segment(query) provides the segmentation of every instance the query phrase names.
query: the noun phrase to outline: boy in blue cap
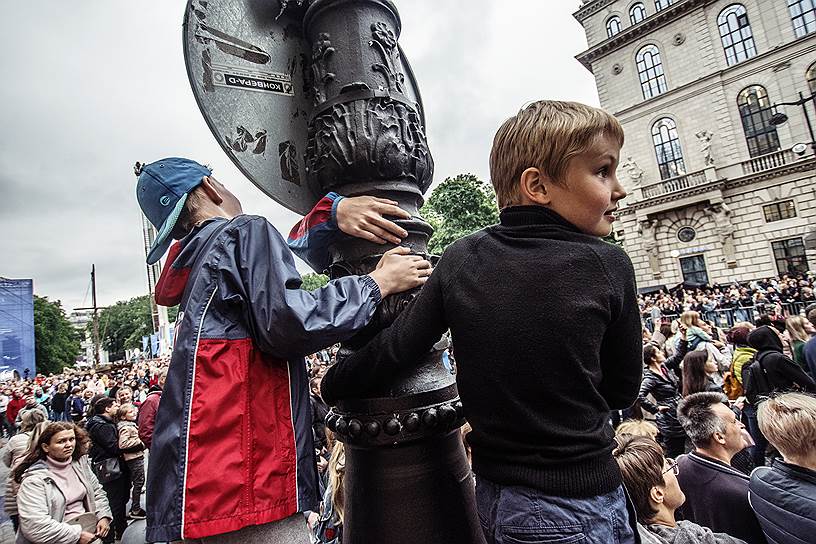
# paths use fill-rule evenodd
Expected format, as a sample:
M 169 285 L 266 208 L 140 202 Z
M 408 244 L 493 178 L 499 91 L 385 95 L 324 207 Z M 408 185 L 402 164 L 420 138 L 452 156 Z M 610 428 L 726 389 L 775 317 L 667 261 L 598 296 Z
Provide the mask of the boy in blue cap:
M 147 538 L 148 542 L 216 538 L 217 542 L 266 542 L 309 543 L 303 512 L 317 509 L 319 495 L 311 429 L 308 381 L 304 356 L 347 338 L 366 325 L 383 297 L 422 285 L 431 273 L 431 263 L 399 247 L 387 252 L 371 275 L 342 277 L 313 292 L 304 291 L 289 248 L 277 230 L 262 217 L 245 215 L 237 198 L 202 165 L 184 158 L 168 158 L 143 166 L 137 163 L 137 197 L 140 207 L 159 233 L 149 252 L 148 263 L 154 263 L 171 247 L 156 289 L 156 302 L 167 307 L 180 304 L 172 360 L 155 423 L 147 485 Z M 345 198 L 330 194 L 328 208 L 319 206 L 303 223 L 318 230 L 327 222 L 347 233 L 386 243 L 407 235 L 401 228 L 381 216 L 406 217 L 394 202 L 369 197 Z

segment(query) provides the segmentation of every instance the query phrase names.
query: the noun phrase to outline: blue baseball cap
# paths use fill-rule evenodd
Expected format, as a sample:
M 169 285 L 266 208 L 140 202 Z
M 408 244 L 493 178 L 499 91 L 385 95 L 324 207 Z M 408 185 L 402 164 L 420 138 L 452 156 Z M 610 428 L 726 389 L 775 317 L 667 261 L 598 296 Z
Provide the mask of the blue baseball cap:
M 170 157 L 145 165 L 137 162 L 134 170 L 138 178 L 136 189 L 136 196 L 143 213 L 158 231 L 157 236 L 151 247 L 147 257 L 147 264 L 154 264 L 162 257 L 173 241 L 171 234 L 184 207 L 189 193 L 202 183 L 204 177 L 212 174 L 211 169 L 194 161 L 184 158 Z

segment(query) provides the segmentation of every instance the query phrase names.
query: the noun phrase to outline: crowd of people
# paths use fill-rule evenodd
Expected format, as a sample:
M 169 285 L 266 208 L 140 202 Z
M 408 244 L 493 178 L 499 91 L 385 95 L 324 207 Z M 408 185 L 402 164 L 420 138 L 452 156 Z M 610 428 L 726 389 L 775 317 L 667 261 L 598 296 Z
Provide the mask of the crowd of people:
M 27 380 L 0 383 L 0 416 L 3 436 L 8 439 L 0 455 L 10 472 L 6 483 L 4 508 L 18 534 L 17 543 L 45 543 L 86 544 L 97 538 L 109 543 L 122 537 L 129 520 L 146 519 L 142 498 L 145 482 L 145 453 L 151 442 L 156 411 L 170 360 L 166 358 L 139 362 L 103 372 L 69 368 L 59 375 L 39 375 Z
M 697 311 L 706 320 L 712 321 L 721 326 L 731 326 L 737 322 L 753 321 L 761 315 L 794 315 L 800 313 L 806 306 L 816 303 L 816 293 L 814 293 L 814 275 L 810 272 L 806 274 L 784 274 L 780 276 L 751 281 L 709 286 L 691 286 L 683 284 L 673 289 L 659 289 L 654 292 L 638 294 L 638 303 L 645 323 L 651 331 L 662 316 L 677 317 L 685 311 Z
M 643 542 L 806 543 L 816 527 L 816 396 L 816 304 L 805 308 L 806 315 L 763 314 L 754 322 L 738 322 L 726 331 L 703 319 L 699 311 L 687 308 L 675 319 L 657 315 L 652 333 L 644 327 L 643 350 L 644 373 L 636 405 L 621 414 L 615 455 L 638 513 Z M 797 285 L 783 278 L 773 284 Z

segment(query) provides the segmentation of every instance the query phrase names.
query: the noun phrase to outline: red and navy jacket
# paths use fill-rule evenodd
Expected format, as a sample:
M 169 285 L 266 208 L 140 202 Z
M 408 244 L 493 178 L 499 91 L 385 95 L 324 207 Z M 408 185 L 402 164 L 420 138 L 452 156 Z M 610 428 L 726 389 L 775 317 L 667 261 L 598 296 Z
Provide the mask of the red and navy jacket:
M 147 542 L 200 538 L 276 521 L 306 510 L 317 510 L 319 493 L 313 446 L 307 372 L 303 356 L 348 338 L 368 323 L 381 299 L 376 282 L 368 276 L 350 276 L 336 280 L 313 292 L 304 291 L 291 253 L 279 232 L 262 217 L 241 215 L 231 220 L 211 218 L 172 247 L 156 290 L 157 303 L 167 306 L 180 305 L 175 341 L 168 376 L 156 417 L 147 483 Z M 308 216 L 303 221 L 318 226 L 330 221 L 336 235 L 336 225 L 329 211 L 328 220 Z

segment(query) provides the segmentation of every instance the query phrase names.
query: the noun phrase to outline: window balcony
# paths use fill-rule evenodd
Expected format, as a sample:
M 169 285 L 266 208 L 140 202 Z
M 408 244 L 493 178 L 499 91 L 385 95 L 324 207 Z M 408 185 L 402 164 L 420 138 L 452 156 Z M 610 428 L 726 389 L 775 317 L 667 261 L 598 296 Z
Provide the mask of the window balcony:
M 643 199 L 653 198 L 659 196 L 677 192 L 693 187 L 704 184 L 711 180 L 706 179 L 705 170 L 695 172 L 662 180 L 659 182 L 648 185 L 642 187 L 642 193 Z

